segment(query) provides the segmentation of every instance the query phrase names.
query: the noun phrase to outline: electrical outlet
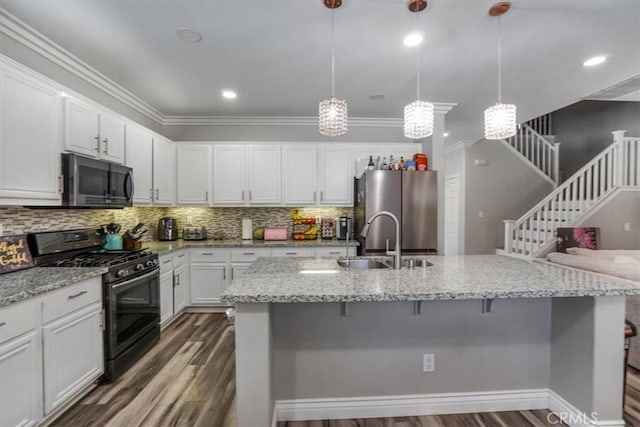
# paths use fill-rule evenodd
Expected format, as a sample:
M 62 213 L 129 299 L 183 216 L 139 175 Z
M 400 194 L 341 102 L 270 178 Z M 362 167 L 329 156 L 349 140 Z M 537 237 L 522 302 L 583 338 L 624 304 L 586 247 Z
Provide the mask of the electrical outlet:
M 192 225 L 193 223 L 193 217 L 189 215 L 188 217 L 187 215 L 187 223 L 188 225 Z
M 630 231 L 631 229 L 631 224 L 629 223 L 624 223 L 623 229 L 625 230 L 623 231 Z
M 3 228 L 3 224 L 0 224 L 0 237 L 3 236 L 4 231 Z
M 435 359 L 434 354 L 423 354 L 423 372 L 434 372 L 435 370 Z
M 484 211 L 478 211 L 478 218 L 484 218 Z

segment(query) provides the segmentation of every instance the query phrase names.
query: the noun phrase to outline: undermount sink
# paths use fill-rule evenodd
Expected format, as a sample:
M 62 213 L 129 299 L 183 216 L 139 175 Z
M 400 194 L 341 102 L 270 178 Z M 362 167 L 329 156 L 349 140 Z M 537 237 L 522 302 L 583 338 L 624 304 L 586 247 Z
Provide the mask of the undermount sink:
M 384 262 L 378 260 L 370 259 L 349 259 L 349 265 L 350 269 L 358 270 L 373 269 L 387 269 L 392 268 L 392 266 Z M 343 268 L 346 268 L 347 263 L 347 259 L 340 259 L 336 262 Z

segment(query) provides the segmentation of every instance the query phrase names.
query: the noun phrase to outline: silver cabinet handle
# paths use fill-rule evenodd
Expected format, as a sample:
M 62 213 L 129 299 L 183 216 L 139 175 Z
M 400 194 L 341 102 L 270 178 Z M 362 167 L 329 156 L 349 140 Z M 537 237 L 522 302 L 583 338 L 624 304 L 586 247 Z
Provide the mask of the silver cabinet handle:
M 297 255 L 297 252 L 285 252 L 286 255 Z
M 95 142 L 96 140 L 96 145 L 95 150 L 96 152 L 100 152 L 100 139 L 99 135 L 98 135 L 94 137 Z
M 184 252 L 183 254 L 177 255 L 178 258 L 181 258 L 185 256 Z
M 162 262 L 163 265 L 168 263 L 171 262 L 171 259 L 169 259 Z
M 159 200 L 159 189 L 157 189 L 155 190 L 156 194 L 156 200 Z
M 154 197 L 153 196 L 154 190 L 152 187 L 150 190 L 150 197 L 153 201 Z
M 8 323 L 5 322 L 0 322 L 0 327 L 4 326 Z
M 223 280 L 227 281 L 226 280 L 226 268 L 223 268 Z
M 73 299 L 81 296 L 88 293 L 88 291 L 81 291 L 76 294 L 68 296 L 68 299 Z
M 249 201 L 253 200 L 252 199 L 252 193 L 250 189 L 249 191 Z
M 58 193 L 63 193 L 63 175 L 59 175 L 58 178 Z
M 241 192 L 242 199 L 244 202 L 245 198 L 245 193 L 243 189 Z
M 342 253 L 339 251 L 330 251 L 329 254 L 332 255 L 339 255 Z
M 315 191 L 313 191 L 313 201 L 317 201 L 317 192 Z
M 243 255 L 247 256 L 254 255 L 256 254 L 252 252 L 244 252 Z
M 206 252 L 208 253 L 201 253 L 201 255 L 206 256 L 212 256 L 213 254 L 214 253 L 210 253 Z
M 180 286 L 180 275 L 177 275 L 175 276 L 176 280 L 176 286 Z
M 320 202 L 322 202 L 324 197 L 323 196 L 323 191 L 320 191 Z
M 104 138 L 102 142 L 104 143 L 104 149 L 103 153 L 106 154 L 108 153 L 108 138 Z
M 205 201 L 208 201 L 208 191 L 205 191 Z

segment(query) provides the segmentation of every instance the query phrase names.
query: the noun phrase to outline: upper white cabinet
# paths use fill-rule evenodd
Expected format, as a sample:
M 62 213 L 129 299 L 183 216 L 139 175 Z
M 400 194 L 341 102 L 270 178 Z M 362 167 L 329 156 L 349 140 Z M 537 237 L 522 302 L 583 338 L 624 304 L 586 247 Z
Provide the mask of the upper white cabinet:
M 198 145 L 178 144 L 177 149 L 177 200 L 178 204 L 191 205 L 208 205 L 210 201 L 212 177 L 211 179 L 212 161 L 211 146 L 205 145 Z
M 172 142 L 160 136 L 156 135 L 153 142 L 153 192 L 154 204 L 159 205 L 174 205 L 176 200 L 176 164 L 175 147 Z
M 125 162 L 125 121 L 71 97 L 66 97 L 64 103 L 65 119 L 64 146 L 66 150 L 87 156 L 102 159 L 121 164 Z
M 280 145 L 252 145 L 247 147 L 248 189 L 248 202 L 252 204 L 279 204 L 282 200 L 281 193 L 282 183 L 281 179 L 282 175 L 281 162 L 281 149 Z
M 62 99 L 60 91 L 55 89 L 44 80 L 2 61 L 0 65 L 0 201 L 2 205 L 61 205 L 61 188 L 60 175 L 62 143 Z
M 353 188 L 352 147 L 348 146 L 332 146 L 324 145 L 318 147 L 319 184 L 320 198 L 319 203 L 325 205 L 353 205 Z
M 245 204 L 248 200 L 248 195 L 246 189 L 246 154 L 244 145 L 213 145 L 213 200 L 214 204 L 229 204 L 234 205 Z
M 282 147 L 283 192 L 284 191 L 283 203 L 293 205 L 313 205 L 317 203 L 317 167 L 316 150 L 315 146 L 299 145 L 286 145 Z
M 144 128 L 137 126 L 126 126 L 126 166 L 133 168 L 134 186 L 133 205 L 152 205 L 154 196 L 153 191 L 153 134 Z

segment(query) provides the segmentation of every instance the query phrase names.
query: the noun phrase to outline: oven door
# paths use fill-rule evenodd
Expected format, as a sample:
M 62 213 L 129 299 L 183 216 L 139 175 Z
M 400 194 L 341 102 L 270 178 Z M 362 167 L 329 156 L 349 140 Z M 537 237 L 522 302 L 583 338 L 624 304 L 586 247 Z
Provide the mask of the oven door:
M 159 290 L 159 269 L 154 269 L 153 271 L 133 279 L 118 283 L 107 285 L 106 307 L 107 315 L 106 341 L 107 359 L 114 359 L 159 325 L 160 319 Z

